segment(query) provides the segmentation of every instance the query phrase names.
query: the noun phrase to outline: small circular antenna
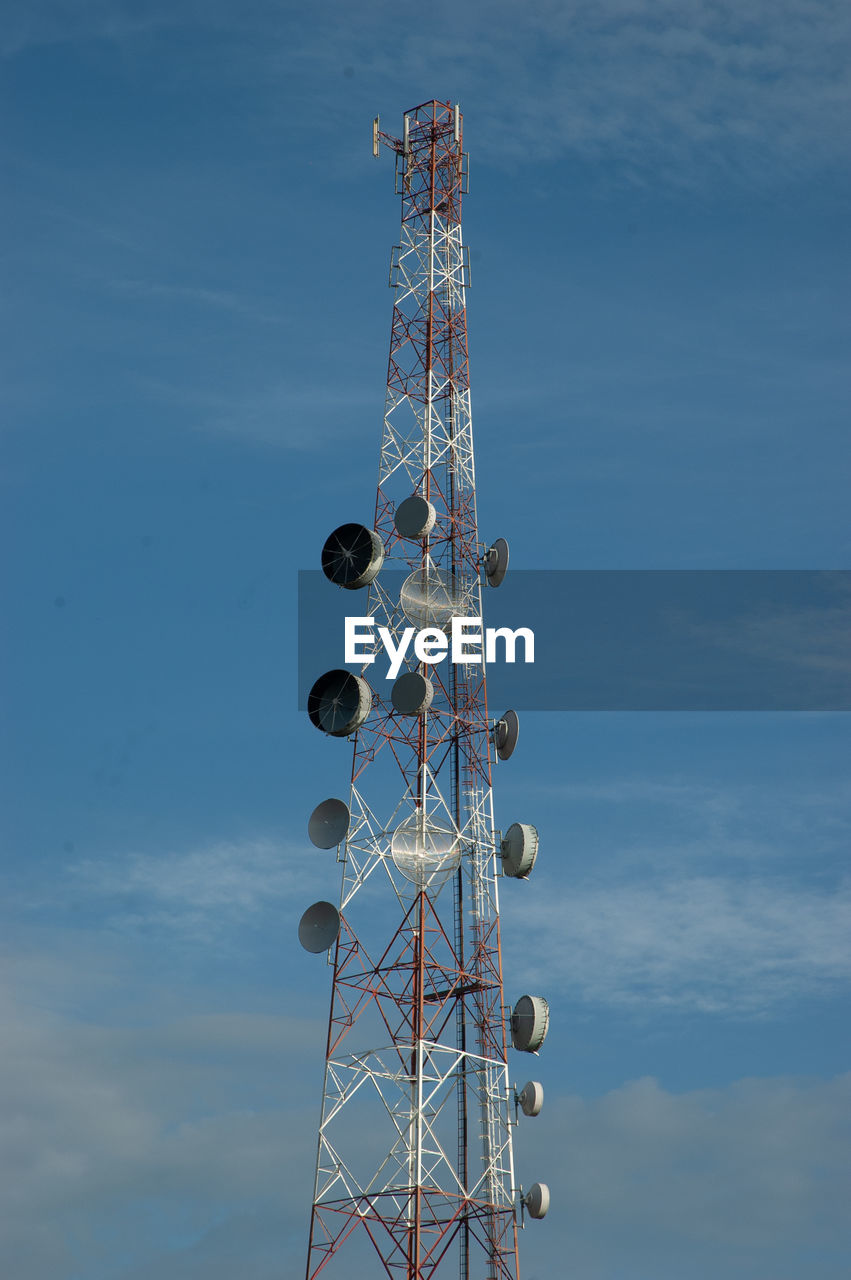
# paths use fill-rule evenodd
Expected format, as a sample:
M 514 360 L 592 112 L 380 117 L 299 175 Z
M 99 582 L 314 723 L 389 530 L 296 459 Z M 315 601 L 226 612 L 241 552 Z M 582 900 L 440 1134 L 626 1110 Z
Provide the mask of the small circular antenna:
M 381 568 L 384 558 L 384 548 L 381 538 L 372 530 L 359 523 L 348 523 L 338 527 L 330 534 L 323 547 L 321 558 L 322 570 L 332 583 L 347 589 L 357 589 L 372 582 Z
M 507 831 L 501 843 L 501 853 L 504 874 L 516 878 L 527 878 L 533 867 L 538 853 L 538 833 L 535 827 L 530 824 L 514 823 Z
M 468 595 L 458 578 L 447 572 L 428 564 L 413 571 L 404 581 L 400 593 L 400 604 L 407 619 L 420 629 L 432 627 L 445 632 L 450 631 L 452 616 L 466 616 L 469 611 L 467 604 Z
M 541 1219 L 546 1216 L 550 1205 L 550 1193 L 547 1184 L 541 1183 L 535 1183 L 523 1197 L 523 1202 L 531 1217 L 535 1219 Z
M 504 761 L 509 759 L 516 747 L 519 735 L 519 718 L 515 710 L 507 710 L 494 726 L 494 742 L 499 759 Z
M 509 544 L 504 538 L 498 538 L 485 554 L 484 561 L 486 580 L 490 586 L 497 587 L 502 583 L 508 567 L 509 559 Z
M 515 1005 L 511 1017 L 511 1033 L 513 1046 L 520 1051 L 537 1053 L 546 1038 L 549 1022 L 549 1005 L 543 997 L 522 995 Z
M 391 699 L 394 709 L 401 714 L 410 715 L 419 715 L 430 707 L 434 696 L 434 688 L 430 679 L 418 672 L 405 672 L 394 682 L 391 692 Z
M 412 495 L 401 503 L 396 509 L 394 517 L 394 523 L 397 531 L 401 537 L 413 540 L 422 540 L 430 533 L 434 526 L 436 519 L 436 509 L 429 501 L 419 495 Z
M 308 835 L 314 846 L 320 849 L 330 849 L 340 845 L 347 834 L 350 822 L 350 811 L 348 805 L 338 798 L 329 798 L 318 805 L 311 814 L 308 825 Z
M 329 949 L 337 939 L 340 927 L 340 917 L 337 908 L 327 901 L 319 901 L 307 909 L 301 918 L 298 929 L 299 940 L 304 949 L 311 953 L 318 954 Z
M 371 710 L 372 696 L 369 686 L 363 678 L 356 676 L 344 669 L 337 669 L 324 673 L 313 685 L 307 698 L 307 711 L 312 723 L 320 730 L 332 736 L 342 737 L 351 735 L 365 722 Z
M 418 810 L 395 829 L 391 841 L 391 855 L 394 863 L 402 875 L 420 888 L 436 889 L 446 882 L 460 865 L 461 849 L 457 831 L 449 825 L 441 825 L 426 817 L 422 810 Z
M 518 1102 L 524 1114 L 529 1117 L 537 1116 L 542 1109 L 544 1098 L 544 1092 L 542 1084 L 536 1081 L 529 1081 L 517 1097 Z

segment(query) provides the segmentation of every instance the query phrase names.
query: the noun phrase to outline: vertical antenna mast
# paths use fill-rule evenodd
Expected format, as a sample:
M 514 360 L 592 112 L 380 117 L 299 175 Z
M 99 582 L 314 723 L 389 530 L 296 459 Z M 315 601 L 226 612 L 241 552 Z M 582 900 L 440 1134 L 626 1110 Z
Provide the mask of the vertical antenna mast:
M 310 839 L 320 848 L 338 847 L 342 878 L 339 908 L 318 902 L 303 916 L 299 933 L 306 950 L 329 953 L 333 982 L 306 1277 L 390 1276 L 405 1280 L 458 1276 L 463 1280 L 516 1280 L 518 1276 L 517 1231 L 525 1211 L 542 1218 L 550 1195 L 542 1183 L 524 1195 L 514 1177 L 512 1131 L 519 1109 L 536 1116 L 544 1091 L 533 1081 L 518 1095 L 509 1083 L 497 876 L 528 876 L 538 851 L 535 827 L 515 823 L 502 838 L 493 825 L 490 751 L 507 760 L 517 740 L 517 713 L 489 722 L 484 662 L 426 661 L 411 651 L 394 682 L 367 664 L 359 677 L 340 669 L 319 677 L 309 695 L 308 714 L 318 729 L 354 741 L 349 804 L 332 798 L 316 806 L 309 824 Z M 437 638 L 448 635 L 453 617 L 482 619 L 482 579 L 497 587 L 507 569 L 508 547 L 502 538 L 486 550 L 478 539 L 465 303 L 470 270 L 461 237 L 461 199 L 467 171 L 459 106 L 431 101 L 405 113 L 401 140 L 372 127 L 374 155 L 382 142 L 396 153 L 395 187 L 402 200 L 401 237 L 391 255 L 390 284 L 395 291 L 374 526 L 343 524 L 330 535 L 321 554 L 325 575 L 340 587 L 369 592 L 354 598 L 351 613 L 370 618 L 399 644 L 406 627 L 431 628 Z M 542 997 L 521 996 L 510 1017 L 513 1048 L 536 1052 L 547 1033 L 548 1009 Z

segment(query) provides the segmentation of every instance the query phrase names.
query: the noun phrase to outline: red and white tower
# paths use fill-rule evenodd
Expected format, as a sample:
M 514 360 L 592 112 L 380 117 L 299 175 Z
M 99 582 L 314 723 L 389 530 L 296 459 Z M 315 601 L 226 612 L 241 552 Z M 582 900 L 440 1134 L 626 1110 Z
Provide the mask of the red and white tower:
M 482 584 L 499 585 L 507 567 L 507 546 L 502 539 L 489 548 L 478 536 L 465 303 L 468 263 L 461 235 L 461 200 L 467 176 L 460 111 L 434 100 L 405 113 L 402 138 L 389 137 L 374 124 L 374 152 L 382 142 L 396 153 L 396 192 L 402 196 L 401 237 L 391 256 L 390 282 L 395 295 L 374 525 L 342 524 L 326 541 L 321 562 L 329 580 L 353 593 L 348 614 L 369 620 L 398 645 L 407 629 L 431 629 L 431 650 L 409 651 L 396 680 L 385 679 L 379 663 L 363 665 L 360 676 L 342 669 L 319 676 L 307 700 L 310 720 L 325 733 L 354 739 L 349 799 L 324 800 L 312 813 L 309 836 L 319 848 L 337 848 L 343 874 L 339 904 L 317 903 L 302 917 L 299 935 L 308 951 L 327 952 L 334 972 L 306 1276 L 364 1280 L 381 1275 L 412 1280 L 457 1276 L 464 1280 L 518 1280 L 517 1229 L 525 1213 L 543 1217 L 550 1196 L 542 1183 L 523 1193 L 514 1174 L 512 1136 L 519 1109 L 537 1115 L 544 1095 L 535 1081 L 515 1093 L 508 1067 L 507 1047 L 536 1052 L 546 1033 L 548 1009 L 542 997 L 521 996 L 510 1010 L 504 1003 L 498 896 L 499 878 L 529 874 L 538 848 L 533 826 L 516 823 L 503 834 L 494 825 L 491 784 L 492 753 L 507 760 L 518 738 L 516 713 L 489 720 L 484 662 L 435 661 L 455 617 L 482 618 Z

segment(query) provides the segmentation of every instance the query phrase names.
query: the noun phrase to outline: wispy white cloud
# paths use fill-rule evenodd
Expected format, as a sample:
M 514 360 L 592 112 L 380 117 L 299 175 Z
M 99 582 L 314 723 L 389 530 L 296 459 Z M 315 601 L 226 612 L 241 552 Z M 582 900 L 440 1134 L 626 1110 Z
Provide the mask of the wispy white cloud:
M 292 1272 L 304 1261 L 318 1114 L 323 1021 L 273 1014 L 195 1013 L 185 991 L 182 1006 L 137 1028 L 45 1013 L 51 995 L 49 973 L 42 969 L 27 1012 L 15 997 L 17 969 L 11 968 L 0 985 L 0 1025 L 6 1047 L 0 1066 L 5 1121 L 0 1128 L 0 1265 L 18 1280 L 52 1280 L 66 1274 L 183 1280 L 200 1272 L 225 1278 L 237 1257 L 259 1277 Z M 727 1087 L 674 1093 L 652 1079 L 632 1080 L 598 1098 L 570 1094 L 542 1057 L 546 1096 L 543 1115 L 517 1130 L 515 1157 L 522 1184 L 545 1179 L 553 1194 L 548 1223 L 524 1234 L 525 1275 L 572 1272 L 602 1279 L 636 1266 L 660 1280 L 676 1280 L 685 1268 L 695 1280 L 814 1277 L 838 1280 L 843 1271 L 830 1265 L 831 1255 L 847 1248 L 848 1131 L 851 1079 L 741 1079 Z M 806 1268 L 806 1250 L 824 1249 L 825 1260 Z M 76 967 L 76 981 L 86 983 L 86 968 Z M 353 1139 L 362 1123 L 353 1112 Z
M 186 409 L 186 421 L 193 429 L 297 452 L 311 452 L 324 449 L 333 441 L 350 432 L 352 412 L 358 409 L 383 412 L 382 395 L 343 382 L 335 386 L 306 383 L 303 376 L 294 375 L 291 381 L 281 381 L 262 387 L 242 391 L 188 390 L 150 379 L 140 383 L 145 393 L 165 403 L 181 405 Z
M 733 653 L 748 655 L 792 668 L 830 673 L 836 677 L 832 687 L 818 686 L 824 697 L 835 691 L 838 706 L 847 698 L 847 681 L 837 678 L 851 673 L 851 592 L 847 575 L 825 571 L 813 582 L 821 598 L 814 604 L 794 598 L 795 586 L 790 587 L 790 602 L 784 607 L 782 596 L 783 575 L 779 576 L 779 586 L 768 585 L 769 599 L 756 599 L 747 611 L 718 622 L 695 620 L 685 611 L 670 611 L 668 616 L 673 632 Z
M 284 317 L 266 311 L 254 302 L 232 291 L 187 285 L 182 285 L 151 280 L 126 278 L 110 281 L 110 287 L 119 294 L 142 301 L 165 300 L 169 302 L 179 302 L 231 313 L 249 320 L 272 324 L 284 323 Z
M 321 1055 L 322 1023 L 268 1014 L 193 1015 L 185 1006 L 174 1020 L 134 1029 L 80 1022 L 22 1008 L 3 982 L 0 988 L 0 1026 L 9 1049 L 0 1065 L 5 1120 L 0 1127 L 0 1267 L 20 1280 L 53 1280 L 59 1275 L 115 1276 L 122 1265 L 184 1248 L 225 1220 L 275 1205 L 269 1221 L 279 1245 L 294 1212 L 300 1222 L 309 1208 L 314 1116 L 306 1114 L 300 1082 L 305 1052 Z M 51 998 L 42 984 L 40 1001 Z
M 835 995 L 851 984 L 851 884 L 833 892 L 751 878 L 681 876 L 636 883 L 584 882 L 555 889 L 551 882 L 536 897 L 530 912 L 535 922 L 535 955 L 507 943 L 507 954 L 529 983 L 546 969 L 549 988 L 589 1003 L 619 1006 L 689 1009 L 711 1013 L 758 1014 L 789 1000 Z M 523 914 L 509 905 L 507 938 L 518 937 L 531 908 L 527 901 Z
M 801 788 L 790 794 L 774 786 L 740 785 L 722 786 L 638 777 L 559 787 L 561 828 L 568 813 L 572 830 L 585 833 L 582 849 L 553 855 L 547 830 L 535 871 L 528 884 L 502 895 L 508 961 L 531 982 L 545 965 L 549 990 L 590 1004 L 648 1010 L 675 1009 L 748 1016 L 775 1011 L 794 1000 L 835 997 L 851 985 L 851 892 L 846 857 L 849 821 L 847 789 Z M 530 919 L 535 921 L 535 954 L 524 944 Z
M 672 1093 L 653 1079 L 637 1079 L 598 1098 L 548 1097 L 540 1119 L 523 1123 L 518 1139 L 524 1169 L 549 1183 L 553 1197 L 551 1215 L 560 1250 L 560 1273 L 607 1277 L 626 1274 L 709 1277 L 725 1276 L 748 1280 L 758 1275 L 792 1280 L 804 1274 L 840 1278 L 851 1244 L 845 1205 L 851 1190 L 848 1109 L 851 1098 L 851 1075 L 824 1081 L 776 1078 L 739 1080 L 726 1088 Z M 538 1251 L 538 1239 L 527 1242 L 542 1261 L 556 1241 Z
M 286 903 L 298 907 L 299 913 L 320 890 L 335 887 L 339 877 L 334 862 L 306 845 L 298 846 L 263 838 L 152 853 L 139 852 L 79 861 L 70 868 L 68 892 L 95 905 L 107 923 L 125 931 L 138 927 L 180 931 L 181 936 L 214 941 L 224 928 L 241 926 Z
M 488 6 L 444 0 L 431 6 L 428 24 L 412 22 L 407 11 L 375 0 L 357 8 L 328 2 L 315 4 L 307 21 L 303 8 L 267 3 L 150 5 L 142 16 L 131 4 L 18 4 L 7 21 L 3 38 L 6 55 L 49 44 L 100 39 L 124 45 L 174 27 L 219 35 L 228 45 L 227 75 L 252 83 L 288 84 L 313 130 L 340 129 L 336 94 L 345 93 L 349 107 L 367 112 L 402 94 L 401 108 L 416 105 L 412 99 L 453 93 L 476 112 L 476 153 L 499 165 L 569 156 L 607 160 L 615 177 L 631 182 L 700 185 L 717 174 L 747 184 L 782 181 L 843 157 L 844 116 L 851 100 L 847 56 L 851 23 L 848 8 L 831 0 L 614 0 L 531 0 L 520 9 L 513 0 L 497 0 Z M 221 62 L 205 51 L 193 74 L 222 74 Z M 278 95 L 280 112 L 292 115 L 292 99 Z

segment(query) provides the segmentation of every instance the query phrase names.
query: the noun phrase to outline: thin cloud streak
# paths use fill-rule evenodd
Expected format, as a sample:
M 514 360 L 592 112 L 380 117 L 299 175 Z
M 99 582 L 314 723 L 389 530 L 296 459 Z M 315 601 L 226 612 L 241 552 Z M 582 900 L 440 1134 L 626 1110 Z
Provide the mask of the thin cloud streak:
M 151 854 L 138 852 L 102 859 L 85 859 L 70 867 L 70 892 L 98 907 L 109 925 L 126 931 L 135 928 L 177 931 L 184 937 L 214 941 L 225 927 L 239 928 L 284 903 L 306 904 L 309 896 L 336 881 L 335 864 L 305 848 L 261 838 L 237 842 L 223 842 L 188 850 Z
M 770 1011 L 789 1000 L 835 996 L 851 984 L 851 884 L 832 894 L 763 882 L 697 878 L 643 885 L 574 885 L 562 899 L 535 904 L 537 950 L 534 967 L 515 957 L 530 981 L 544 963 L 553 987 L 586 1003 L 620 1006 L 690 1009 L 703 1013 L 749 1015 Z
M 250 320 L 271 324 L 286 323 L 283 317 L 266 312 L 251 302 L 230 291 L 193 286 L 172 284 L 142 279 L 120 279 L 110 282 L 111 286 L 117 293 L 133 299 L 154 301 L 162 299 L 172 302 L 177 301 L 232 313 Z
M 566 157 L 607 162 L 607 181 L 699 188 L 718 173 L 743 186 L 776 185 L 844 160 L 844 117 L 851 101 L 847 54 L 851 24 L 847 9 L 828 0 L 751 0 L 744 4 L 693 0 L 607 0 L 603 7 L 588 0 L 532 0 L 519 11 L 512 0 L 497 0 L 484 15 L 479 5 L 439 3 L 433 6 L 429 31 L 375 2 L 353 9 L 321 2 L 308 23 L 288 8 L 259 2 L 246 10 L 183 0 L 175 6 L 151 8 L 142 19 L 126 5 L 90 3 L 74 9 L 20 6 L 6 23 L 5 56 L 52 44 L 106 41 L 120 45 L 151 38 L 176 26 L 194 28 L 228 41 L 228 79 L 276 86 L 270 116 L 280 128 L 292 117 L 291 100 L 281 101 L 280 86 L 287 83 L 317 131 L 339 128 L 339 114 L 327 91 L 345 65 L 353 70 L 345 90 L 350 103 L 374 113 L 392 95 L 405 97 L 394 109 L 415 105 L 411 98 L 449 91 L 476 105 L 477 153 L 502 168 Z M 207 58 L 195 75 L 222 74 L 218 61 Z M 444 32 L 451 24 L 453 39 L 447 44 Z M 384 102 L 374 101 L 380 83 Z

